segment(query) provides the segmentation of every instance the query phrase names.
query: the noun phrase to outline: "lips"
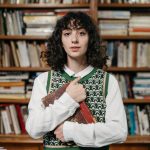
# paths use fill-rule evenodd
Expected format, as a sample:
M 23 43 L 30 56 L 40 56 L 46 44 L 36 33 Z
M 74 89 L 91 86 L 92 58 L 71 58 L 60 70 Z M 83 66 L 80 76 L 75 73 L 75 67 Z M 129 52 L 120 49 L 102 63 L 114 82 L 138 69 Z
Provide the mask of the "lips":
M 80 47 L 74 46 L 75 47 L 71 47 L 69 48 L 73 51 L 78 51 Z

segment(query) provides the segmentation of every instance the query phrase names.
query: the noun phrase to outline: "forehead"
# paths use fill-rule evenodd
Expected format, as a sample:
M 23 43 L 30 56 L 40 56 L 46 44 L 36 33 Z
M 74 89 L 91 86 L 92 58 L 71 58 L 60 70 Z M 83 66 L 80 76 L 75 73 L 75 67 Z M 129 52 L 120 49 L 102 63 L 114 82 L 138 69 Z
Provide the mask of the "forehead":
M 81 21 L 76 19 L 71 19 L 73 20 L 70 20 L 66 26 L 65 30 L 66 29 L 70 29 L 72 30 L 75 29 L 73 30 L 85 29 L 86 31 L 85 27 Z

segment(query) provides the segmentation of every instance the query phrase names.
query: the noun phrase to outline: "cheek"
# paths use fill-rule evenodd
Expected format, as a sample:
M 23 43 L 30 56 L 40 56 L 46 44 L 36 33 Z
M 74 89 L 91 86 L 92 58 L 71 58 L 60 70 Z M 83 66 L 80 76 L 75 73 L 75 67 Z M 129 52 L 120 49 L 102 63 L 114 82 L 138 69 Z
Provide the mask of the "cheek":
M 68 43 L 67 44 L 67 40 L 63 39 L 62 40 L 62 45 L 64 48 L 67 47 Z
M 89 39 L 85 39 L 82 43 L 83 43 L 83 46 L 87 48 L 88 47 Z

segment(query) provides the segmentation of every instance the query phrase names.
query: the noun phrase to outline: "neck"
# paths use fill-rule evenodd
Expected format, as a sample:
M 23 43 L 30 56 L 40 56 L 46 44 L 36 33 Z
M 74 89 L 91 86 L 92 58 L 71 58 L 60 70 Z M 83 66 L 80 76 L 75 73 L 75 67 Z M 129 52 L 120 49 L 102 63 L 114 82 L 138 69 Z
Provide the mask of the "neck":
M 76 73 L 77 73 L 81 71 L 87 67 L 88 66 L 85 60 L 85 59 L 76 60 L 72 59 L 74 60 L 68 58 L 67 67 L 71 68 L 70 69 Z

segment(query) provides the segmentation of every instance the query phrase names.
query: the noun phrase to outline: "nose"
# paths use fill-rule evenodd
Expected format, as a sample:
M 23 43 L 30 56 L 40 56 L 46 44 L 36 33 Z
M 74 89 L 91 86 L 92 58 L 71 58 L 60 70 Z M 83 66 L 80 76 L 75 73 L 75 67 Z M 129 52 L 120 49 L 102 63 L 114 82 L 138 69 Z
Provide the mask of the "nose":
M 78 43 L 79 41 L 78 42 L 78 37 L 77 33 L 73 33 L 75 34 L 72 34 L 72 40 L 71 38 L 72 42 L 73 43 Z

